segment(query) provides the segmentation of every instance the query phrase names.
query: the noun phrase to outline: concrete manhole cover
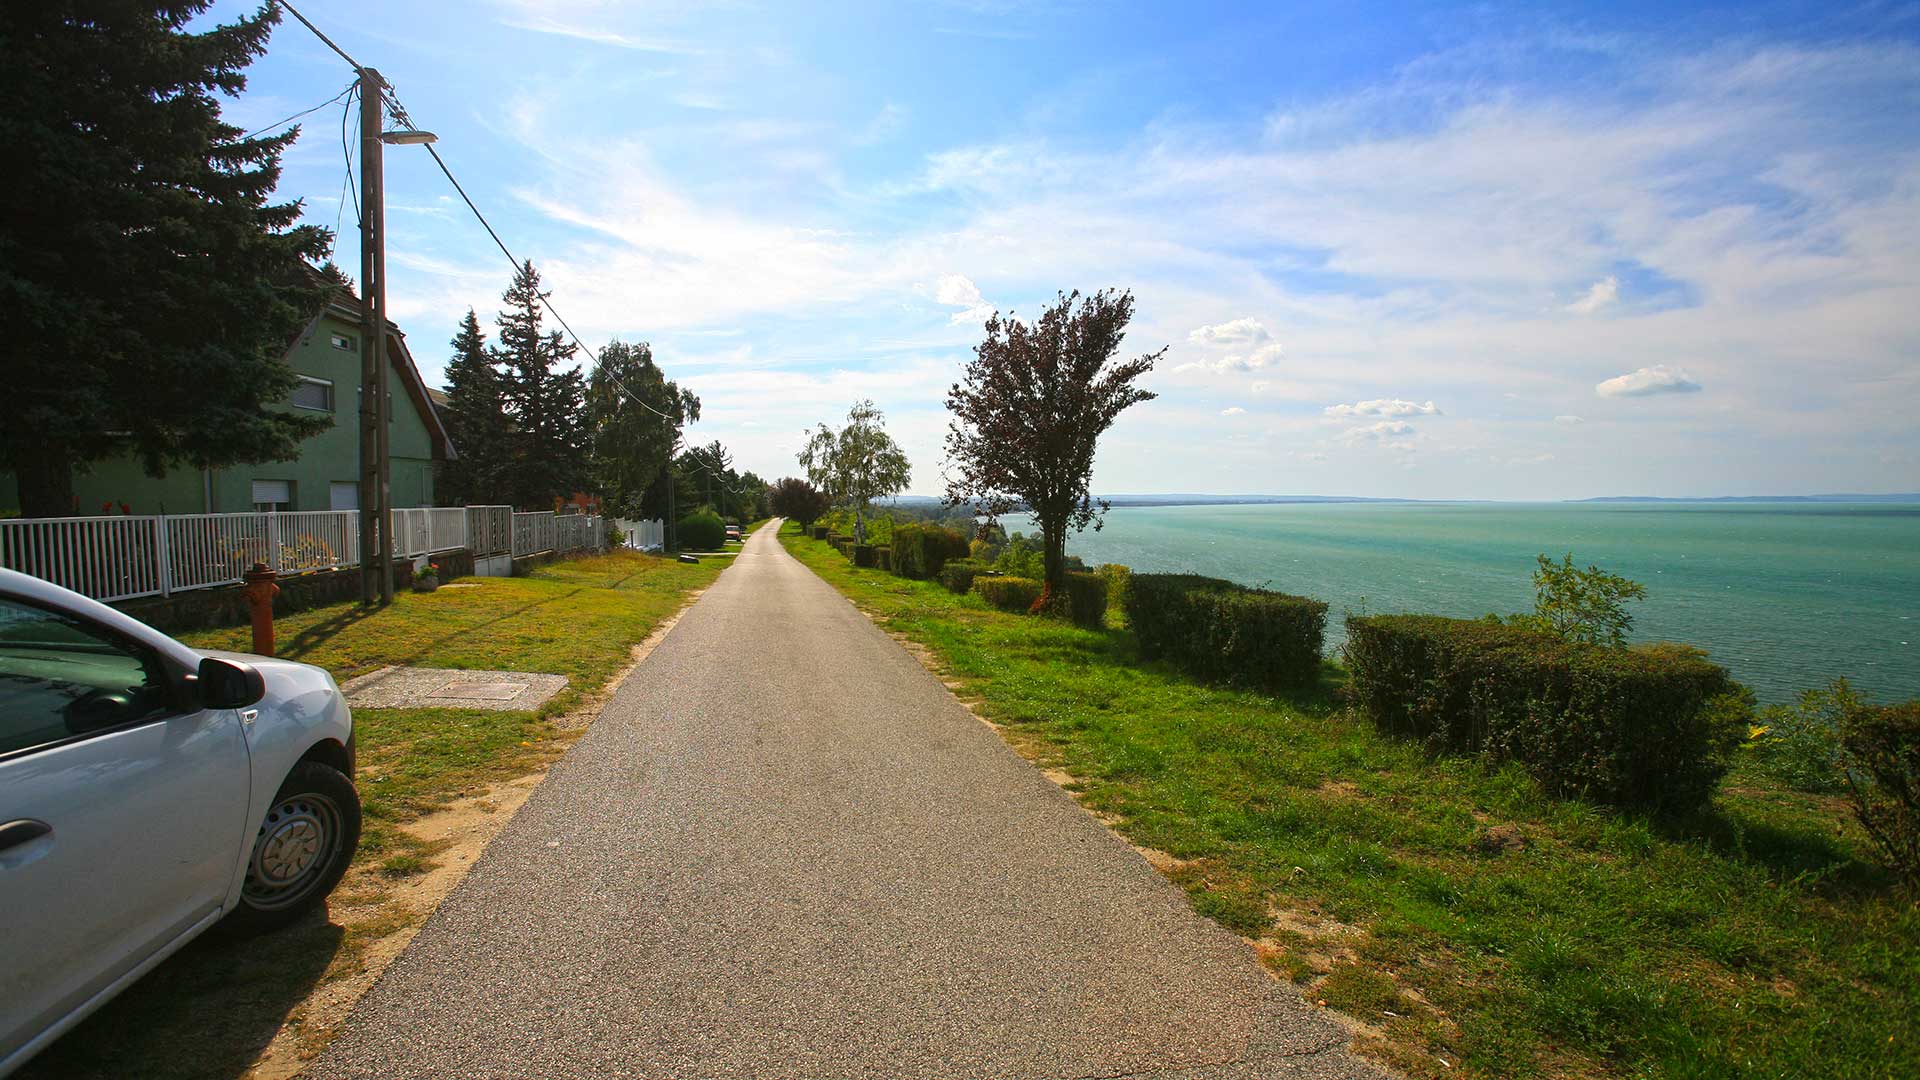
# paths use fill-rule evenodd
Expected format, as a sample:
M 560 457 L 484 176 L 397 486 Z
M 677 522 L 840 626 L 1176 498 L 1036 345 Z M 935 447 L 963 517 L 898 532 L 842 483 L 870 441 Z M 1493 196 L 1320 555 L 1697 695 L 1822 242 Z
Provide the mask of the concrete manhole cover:
M 534 710 L 568 684 L 564 675 L 503 671 L 479 671 L 391 666 L 349 680 L 341 686 L 351 708 L 393 708 L 454 707 L 502 710 Z

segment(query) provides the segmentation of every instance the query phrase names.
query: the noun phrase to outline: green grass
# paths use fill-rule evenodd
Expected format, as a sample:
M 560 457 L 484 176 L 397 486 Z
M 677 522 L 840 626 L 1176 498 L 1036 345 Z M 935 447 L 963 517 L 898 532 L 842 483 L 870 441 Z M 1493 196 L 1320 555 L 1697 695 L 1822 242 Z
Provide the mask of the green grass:
M 1330 664 L 1321 691 L 1285 700 L 1199 685 L 1163 667 L 1139 665 L 1128 634 L 990 611 L 977 598 L 851 566 L 839 553 L 788 528 L 780 538 L 797 557 L 893 629 L 928 647 L 1021 752 L 1080 778 L 1078 797 L 1135 842 L 1185 861 L 1170 873 L 1202 913 L 1261 943 L 1268 966 L 1369 1027 L 1363 1046 L 1416 1076 L 1907 1077 L 1920 1075 L 1920 912 L 1876 863 L 1837 801 L 1785 791 L 1738 767 L 1709 812 L 1686 819 L 1652 819 L 1544 797 L 1522 772 L 1466 759 L 1431 759 L 1352 716 L 1338 701 L 1339 671 Z
M 441 847 L 406 833 L 404 826 L 456 798 L 537 769 L 564 750 L 571 737 L 551 723 L 629 663 L 632 647 L 724 568 L 724 563 L 684 564 L 627 550 L 550 565 L 524 578 L 468 578 L 430 594 L 403 592 L 384 610 L 343 603 L 278 619 L 278 655 L 326 667 L 340 681 L 390 664 L 566 674 L 569 687 L 535 712 L 436 708 L 354 710 L 364 830 L 355 866 L 374 871 L 355 880 L 348 900 L 373 912 L 344 926 L 314 918 L 274 934 L 242 942 L 210 934 L 191 944 L 53 1046 L 18 1075 L 31 1078 L 237 1077 L 284 1024 L 303 1020 L 296 1010 L 315 987 L 359 972 L 369 945 L 426 917 L 388 902 L 386 889 L 432 868 Z M 235 627 L 184 636 L 195 647 L 247 651 L 250 631 Z

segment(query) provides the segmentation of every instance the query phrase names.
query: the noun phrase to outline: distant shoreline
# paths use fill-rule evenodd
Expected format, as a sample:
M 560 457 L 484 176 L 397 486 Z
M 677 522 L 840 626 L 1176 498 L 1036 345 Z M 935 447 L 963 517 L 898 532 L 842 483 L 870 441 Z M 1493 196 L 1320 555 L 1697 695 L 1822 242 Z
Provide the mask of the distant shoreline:
M 1192 493 L 1122 494 L 1099 496 L 1115 508 L 1140 507 L 1316 504 L 1480 505 L 1677 504 L 1754 504 L 1763 503 L 1920 505 L 1920 493 L 1836 493 L 1805 495 L 1713 496 L 1664 497 L 1656 496 L 1609 496 L 1556 500 L 1428 499 L 1303 495 L 1223 495 Z M 925 496 L 903 496 L 891 501 L 893 505 L 916 506 L 942 506 L 941 500 Z

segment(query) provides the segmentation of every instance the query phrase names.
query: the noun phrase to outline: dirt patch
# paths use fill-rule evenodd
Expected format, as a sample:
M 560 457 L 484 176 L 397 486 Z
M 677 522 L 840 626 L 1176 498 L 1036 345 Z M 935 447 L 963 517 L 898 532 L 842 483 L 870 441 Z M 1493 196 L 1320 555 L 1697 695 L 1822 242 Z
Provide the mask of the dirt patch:
M 364 943 L 352 953 L 351 968 L 321 982 L 305 1000 L 290 1012 L 285 1023 L 245 1075 L 250 1080 L 290 1080 L 323 1050 L 354 1005 L 409 942 L 427 918 L 463 878 L 485 847 L 544 779 L 545 769 L 494 785 L 478 795 L 457 799 L 446 807 L 402 827 L 403 831 L 437 848 L 430 869 L 397 882 L 387 879 L 377 866 L 357 866 L 342 883 L 329 906 L 329 917 Z

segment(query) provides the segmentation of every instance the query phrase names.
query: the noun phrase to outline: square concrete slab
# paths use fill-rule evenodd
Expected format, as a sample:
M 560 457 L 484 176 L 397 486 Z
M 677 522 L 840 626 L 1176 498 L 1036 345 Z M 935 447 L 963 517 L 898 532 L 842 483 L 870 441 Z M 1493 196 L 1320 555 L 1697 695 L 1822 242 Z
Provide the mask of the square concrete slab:
M 528 683 L 517 681 L 496 681 L 480 682 L 456 679 L 431 695 L 438 698 L 461 698 L 497 701 L 510 701 L 528 688 Z
M 505 671 L 479 671 L 391 666 L 349 680 L 341 686 L 351 708 L 377 708 L 460 707 L 499 710 L 534 710 L 568 684 L 564 675 Z

